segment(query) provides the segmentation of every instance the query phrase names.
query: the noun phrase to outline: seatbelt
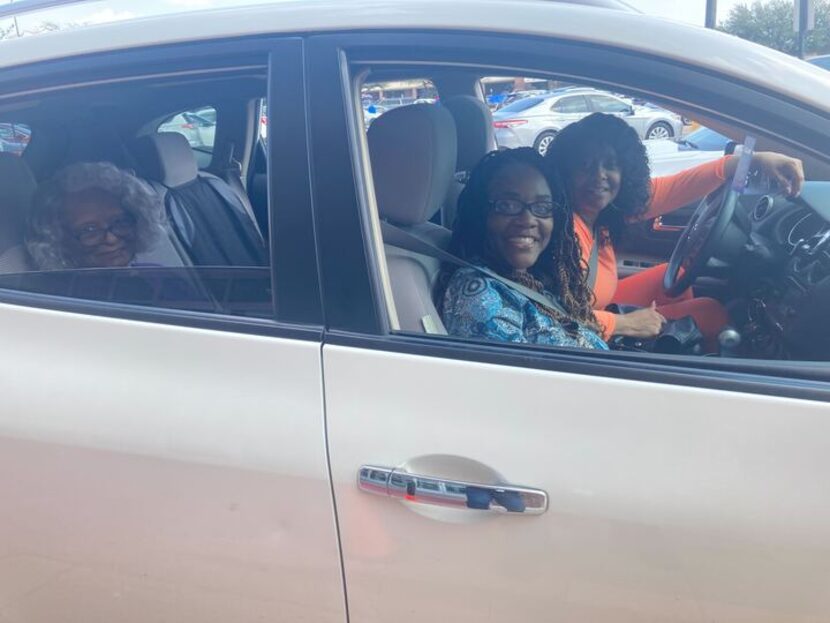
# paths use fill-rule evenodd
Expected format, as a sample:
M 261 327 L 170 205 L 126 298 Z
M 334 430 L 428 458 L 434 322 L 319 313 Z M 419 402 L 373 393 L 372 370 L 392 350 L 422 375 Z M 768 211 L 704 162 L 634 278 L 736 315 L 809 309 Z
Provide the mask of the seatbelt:
M 566 317 L 570 317 L 559 301 L 554 298 L 550 298 L 521 284 L 506 278 L 485 267 L 479 266 L 457 257 L 430 243 L 417 237 L 394 225 L 385 221 L 381 221 L 381 231 L 385 243 L 398 248 L 437 259 L 444 262 L 476 270 L 520 293 L 543 307 Z
M 588 262 L 588 267 L 587 284 L 591 292 L 593 292 L 597 280 L 598 260 L 598 250 L 599 246 L 598 241 L 598 231 L 594 230 L 593 242 Z

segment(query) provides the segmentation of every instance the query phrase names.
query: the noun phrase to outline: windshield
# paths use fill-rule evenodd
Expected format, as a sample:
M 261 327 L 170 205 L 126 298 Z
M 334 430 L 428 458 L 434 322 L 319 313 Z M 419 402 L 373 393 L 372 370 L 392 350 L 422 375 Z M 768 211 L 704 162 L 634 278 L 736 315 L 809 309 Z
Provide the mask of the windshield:
M 502 108 L 499 112 L 520 112 L 526 110 L 535 106 L 545 99 L 541 97 L 527 97 L 514 102 Z

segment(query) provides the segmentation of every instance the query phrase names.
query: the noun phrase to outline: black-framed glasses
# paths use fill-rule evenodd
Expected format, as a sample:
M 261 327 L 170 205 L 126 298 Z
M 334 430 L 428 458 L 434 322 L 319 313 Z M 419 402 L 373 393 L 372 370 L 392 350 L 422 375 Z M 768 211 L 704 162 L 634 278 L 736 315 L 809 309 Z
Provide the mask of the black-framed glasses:
M 106 238 L 109 232 L 121 239 L 131 239 L 135 237 L 135 233 L 136 223 L 135 218 L 129 214 L 114 221 L 104 228 L 97 227 L 96 225 L 89 225 L 81 228 L 73 232 L 73 235 L 81 245 L 91 247 L 102 243 Z
M 490 207 L 493 212 L 501 215 L 510 216 L 515 216 L 519 215 L 526 209 L 533 215 L 539 218 L 551 218 L 556 210 L 560 207 L 557 203 L 549 200 L 544 200 L 527 203 L 517 199 L 498 199 L 489 202 Z

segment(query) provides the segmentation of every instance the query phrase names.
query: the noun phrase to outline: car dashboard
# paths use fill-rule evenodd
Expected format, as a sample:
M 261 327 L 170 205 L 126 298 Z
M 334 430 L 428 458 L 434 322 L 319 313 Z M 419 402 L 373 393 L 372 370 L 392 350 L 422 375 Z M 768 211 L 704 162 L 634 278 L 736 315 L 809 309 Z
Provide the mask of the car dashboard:
M 749 232 L 748 241 L 744 245 L 731 280 L 743 303 L 738 314 L 748 356 L 764 358 L 830 360 L 830 329 L 826 323 L 830 312 L 830 182 L 806 182 L 800 197 L 789 198 L 777 193 L 744 195 L 741 199 L 736 217 Z

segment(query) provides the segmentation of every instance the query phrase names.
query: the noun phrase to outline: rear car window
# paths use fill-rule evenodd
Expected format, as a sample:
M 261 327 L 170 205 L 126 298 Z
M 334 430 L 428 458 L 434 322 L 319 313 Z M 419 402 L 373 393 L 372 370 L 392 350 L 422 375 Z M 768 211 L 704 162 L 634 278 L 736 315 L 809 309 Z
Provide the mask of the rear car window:
M 520 112 L 531 108 L 542 102 L 545 99 L 541 97 L 527 97 L 513 102 L 513 103 L 507 105 L 500 109 L 501 112 Z
M 159 125 L 158 132 L 175 132 L 184 135 L 195 154 L 199 168 L 203 169 L 208 167 L 211 161 L 214 147 L 217 121 L 217 112 L 213 106 L 205 106 L 180 112 L 170 116 Z

